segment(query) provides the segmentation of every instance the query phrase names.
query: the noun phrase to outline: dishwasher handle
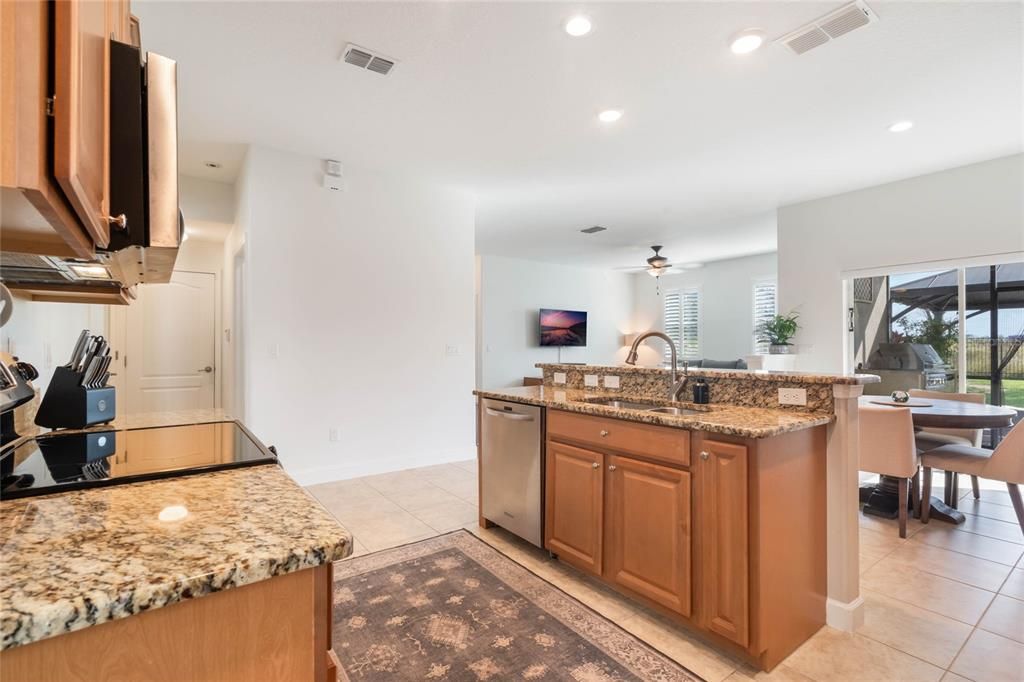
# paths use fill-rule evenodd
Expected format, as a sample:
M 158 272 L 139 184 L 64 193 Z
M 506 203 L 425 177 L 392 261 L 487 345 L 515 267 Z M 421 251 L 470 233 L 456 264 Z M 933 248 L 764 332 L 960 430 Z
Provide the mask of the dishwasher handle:
M 533 421 L 534 419 L 532 415 L 501 411 L 486 407 L 485 408 L 486 414 L 490 416 L 499 416 L 514 421 Z

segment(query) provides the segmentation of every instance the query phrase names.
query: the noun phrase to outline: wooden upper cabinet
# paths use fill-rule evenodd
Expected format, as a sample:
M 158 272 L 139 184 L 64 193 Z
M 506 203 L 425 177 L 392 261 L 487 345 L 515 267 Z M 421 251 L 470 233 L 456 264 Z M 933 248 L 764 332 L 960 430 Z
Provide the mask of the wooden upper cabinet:
M 50 158 L 53 141 L 46 109 L 47 99 L 53 94 L 48 81 L 48 72 L 54 59 L 47 30 L 54 5 L 44 0 L 20 0 L 16 2 L 0 2 L 0 16 L 3 35 L 0 41 L 0 143 L 0 228 L 3 234 L 2 249 L 6 251 L 89 258 L 93 251 L 93 238 L 86 232 L 51 173 Z
M 129 23 L 127 3 L 101 0 L 59 0 L 55 3 L 54 88 L 54 176 L 81 222 L 99 247 L 107 246 L 110 238 L 109 173 L 109 149 L 110 37 L 126 37 Z
M 607 485 L 605 559 L 604 576 L 622 587 L 685 616 L 689 616 L 691 609 L 691 474 L 682 470 L 621 457 L 608 456 Z
M 545 546 L 564 560 L 584 570 L 600 575 L 602 571 L 603 495 L 603 471 L 605 454 L 548 440 L 546 465 Z
M 702 438 L 697 441 L 698 454 L 694 459 L 699 483 L 697 505 L 700 521 L 700 579 L 703 587 L 700 620 L 704 627 L 745 647 L 749 644 L 750 607 L 749 584 L 749 516 L 748 511 L 747 448 L 742 445 Z

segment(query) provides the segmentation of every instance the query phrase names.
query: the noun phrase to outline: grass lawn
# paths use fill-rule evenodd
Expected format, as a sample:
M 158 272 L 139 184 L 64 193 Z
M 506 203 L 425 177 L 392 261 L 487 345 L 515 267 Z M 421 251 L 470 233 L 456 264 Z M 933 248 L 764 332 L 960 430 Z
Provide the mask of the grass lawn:
M 1024 379 L 1003 380 L 1004 396 L 1005 394 L 1004 404 L 1008 406 L 1013 406 L 1019 408 L 1024 409 Z M 980 380 L 968 379 L 968 392 L 975 393 L 986 393 L 986 402 L 991 402 L 990 383 L 988 380 Z

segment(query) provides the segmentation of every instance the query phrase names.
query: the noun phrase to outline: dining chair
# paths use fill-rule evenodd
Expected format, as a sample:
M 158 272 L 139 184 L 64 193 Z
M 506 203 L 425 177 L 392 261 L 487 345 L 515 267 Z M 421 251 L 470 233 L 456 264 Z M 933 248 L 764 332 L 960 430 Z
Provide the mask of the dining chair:
M 930 494 L 932 468 L 940 469 L 946 472 L 962 473 L 994 480 L 1002 481 L 1006 484 L 1022 533 L 1024 533 L 1024 506 L 1019 486 L 1024 483 L 1024 422 L 1018 422 L 994 450 L 961 445 L 945 445 L 920 455 L 923 467 L 924 487 L 923 494 L 926 500 Z M 922 506 L 921 521 L 928 524 L 930 510 L 927 504 Z
M 956 429 L 925 427 L 917 431 L 915 438 L 919 452 L 923 452 L 947 445 L 955 444 L 981 448 L 983 433 L 983 429 Z M 981 393 L 954 393 L 916 389 L 910 389 L 909 394 L 913 397 L 928 399 L 936 399 L 958 401 L 984 405 L 985 395 Z M 944 501 L 954 509 L 958 508 L 958 476 L 948 471 L 946 475 Z M 974 499 L 980 499 L 980 488 L 978 476 L 970 476 Z
M 916 516 L 921 513 L 921 498 L 918 493 L 919 475 L 919 457 L 915 443 L 912 416 L 910 408 L 867 405 L 859 407 L 859 470 L 897 478 L 899 537 L 906 538 L 908 494 Z

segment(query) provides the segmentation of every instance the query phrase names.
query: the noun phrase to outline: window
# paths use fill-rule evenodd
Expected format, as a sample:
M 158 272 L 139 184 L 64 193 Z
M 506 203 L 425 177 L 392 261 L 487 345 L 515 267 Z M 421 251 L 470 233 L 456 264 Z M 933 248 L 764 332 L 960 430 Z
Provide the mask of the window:
M 664 326 L 665 332 L 673 341 L 684 358 L 700 358 L 700 292 L 695 289 L 670 291 L 666 292 L 664 298 Z M 666 344 L 664 355 L 665 360 L 669 361 L 671 357 L 671 352 Z
M 762 323 L 772 318 L 777 312 L 777 298 L 776 294 L 777 284 L 773 281 L 754 283 L 753 290 L 753 318 L 754 332 L 753 345 L 754 353 L 763 354 L 769 352 L 769 342 L 758 339 L 758 331 Z

